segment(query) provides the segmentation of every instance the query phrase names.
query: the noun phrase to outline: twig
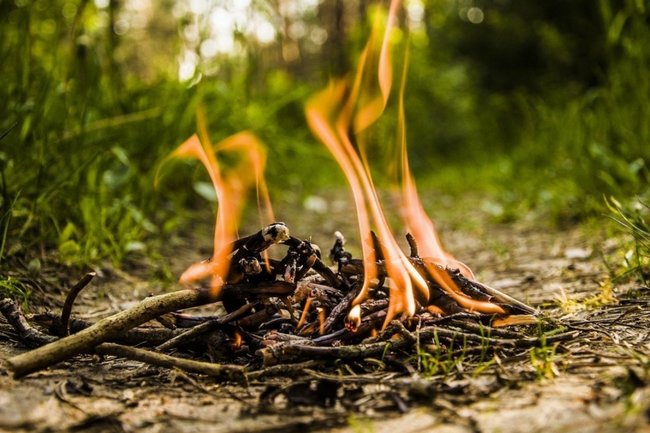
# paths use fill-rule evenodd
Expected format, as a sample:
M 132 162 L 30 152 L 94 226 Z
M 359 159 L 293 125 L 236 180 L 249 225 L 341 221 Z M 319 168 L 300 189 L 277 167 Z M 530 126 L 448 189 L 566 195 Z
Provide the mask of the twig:
M 181 334 L 176 336 L 161 344 L 157 348 L 158 351 L 165 351 L 183 344 L 197 337 L 198 336 L 211 331 L 226 323 L 230 322 L 237 319 L 252 309 L 254 304 L 249 303 L 232 312 L 221 318 L 208 321 L 194 327 Z
M 186 331 L 186 329 L 177 329 L 173 330 L 161 327 L 137 327 L 127 331 L 112 341 L 118 343 L 128 345 L 135 345 L 156 346 L 163 343 Z M 53 316 L 52 313 L 44 313 L 29 317 L 31 321 L 48 328 L 50 333 L 56 335 L 61 335 L 61 328 L 58 316 Z M 69 320 L 71 333 L 76 333 L 93 325 L 95 323 L 80 319 L 73 318 Z
M 22 341 L 29 347 L 37 347 L 55 341 L 56 337 L 48 335 L 32 327 L 26 320 L 19 304 L 8 298 L 0 299 L 0 311 L 7 320 L 7 321 L 19 335 Z
M 235 241 L 230 248 L 234 252 L 232 263 L 238 263 L 239 259 L 254 254 L 258 254 L 276 243 L 281 243 L 289 238 L 289 230 L 284 222 L 276 222 L 266 226 L 256 233 L 252 235 L 241 238 Z
M 170 368 L 177 368 L 187 372 L 203 374 L 220 379 L 231 380 L 239 382 L 245 382 L 245 368 L 240 366 L 211 363 L 185 359 L 171 356 L 133 347 L 125 346 L 113 343 L 104 343 L 94 347 L 94 352 L 103 355 L 111 355 L 139 361 L 152 365 Z
M 278 297 L 291 295 L 296 289 L 296 285 L 285 281 L 273 281 L 269 282 L 261 282 L 257 284 L 245 283 L 224 285 L 221 291 L 222 296 L 227 294 L 244 295 L 257 295 L 280 296 Z
M 523 313 L 528 314 L 536 314 L 537 310 L 498 290 L 491 287 L 487 285 L 474 280 L 468 280 L 471 284 L 483 292 L 488 294 L 500 303 L 506 304 L 510 306 L 515 306 L 519 308 Z
M 332 310 L 329 315 L 324 324 L 324 328 L 325 332 L 329 332 L 335 324 L 342 320 L 348 312 L 351 306 L 352 302 L 356 297 L 358 293 L 358 289 L 355 288 L 349 291 L 345 296 Z
M 386 259 L 384 254 L 385 248 L 376 233 L 372 230 L 370 232 L 373 248 L 375 252 L 375 257 L 377 262 L 382 262 Z
M 294 250 L 301 251 L 302 255 L 310 257 L 310 267 L 324 278 L 329 285 L 338 289 L 341 288 L 346 288 L 343 279 L 330 268 L 322 262 L 311 244 L 291 235 L 284 243 Z
M 576 337 L 579 333 L 575 331 L 548 336 L 536 337 L 526 337 L 515 340 L 513 339 L 495 338 L 487 336 L 483 336 L 461 332 L 454 330 L 432 326 L 428 326 L 419 329 L 420 340 L 434 338 L 436 335 L 448 339 L 455 339 L 462 338 L 468 341 L 479 343 L 484 343 L 488 342 L 492 345 L 497 345 L 501 347 L 514 347 L 523 348 L 536 346 L 544 340 L 547 344 L 562 341 L 570 340 Z
M 249 380 L 255 380 L 267 377 L 280 375 L 285 376 L 290 376 L 302 373 L 306 369 L 316 367 L 324 363 L 324 360 L 309 360 L 304 362 L 293 364 L 280 364 L 247 373 L 246 375 Z
M 328 347 L 291 343 L 280 343 L 273 346 L 261 349 L 257 352 L 263 357 L 263 362 L 265 366 L 270 366 L 282 363 L 291 363 L 299 361 L 306 358 L 321 358 L 356 359 L 376 356 L 388 349 L 397 350 L 405 348 L 412 343 L 408 340 L 403 338 L 402 339 L 392 340 L 388 342 L 382 342 L 367 344 L 359 344 L 335 347 Z
M 407 233 L 406 235 L 406 239 L 408 244 L 410 248 L 410 257 L 415 258 L 419 258 L 419 254 L 417 241 L 415 239 L 411 233 Z
M 157 317 L 162 314 L 182 309 L 203 305 L 215 301 L 208 290 L 194 289 L 187 289 L 171 293 L 147 298 L 132 308 L 103 319 L 86 329 L 26 353 L 15 356 L 6 360 L 6 367 L 14 376 L 18 378 L 48 367 L 81 353 L 88 352 L 101 343 L 115 339 L 127 331 Z
M 70 335 L 70 326 L 69 321 L 75 299 L 78 295 L 90 282 L 96 275 L 96 272 L 89 272 L 78 282 L 71 288 L 69 293 L 66 298 L 62 310 L 60 320 L 63 336 Z

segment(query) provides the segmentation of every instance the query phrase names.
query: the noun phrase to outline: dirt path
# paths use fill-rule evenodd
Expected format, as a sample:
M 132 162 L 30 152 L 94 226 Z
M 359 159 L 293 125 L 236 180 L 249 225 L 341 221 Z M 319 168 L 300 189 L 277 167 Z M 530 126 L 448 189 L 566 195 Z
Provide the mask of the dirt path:
M 477 270 L 479 279 L 542 309 L 545 316 L 568 323 L 581 334 L 573 341 L 530 350 L 516 359 L 491 358 L 482 372 L 465 370 L 461 359 L 446 373 L 429 377 L 377 372 L 375 378 L 347 376 L 331 401 L 322 401 L 309 389 L 331 382 L 314 373 L 295 378 L 281 378 L 251 383 L 248 388 L 216 384 L 203 377 L 148 367 L 141 363 L 87 355 L 15 382 L 0 369 L 0 431 L 19 432 L 79 431 L 174 432 L 316 431 L 393 432 L 557 432 L 650 431 L 650 309 L 650 290 L 632 285 L 613 287 L 595 249 L 604 246 L 579 229 L 552 232 L 523 225 L 473 227 L 469 225 L 448 235 L 447 246 Z M 135 277 L 122 275 L 94 282 L 94 289 L 84 293 L 76 310 L 81 317 L 93 320 L 118 310 L 158 289 Z M 12 339 L 9 327 L 0 323 L 0 358 L 25 350 Z M 307 226 L 315 222 L 307 219 L 300 224 Z

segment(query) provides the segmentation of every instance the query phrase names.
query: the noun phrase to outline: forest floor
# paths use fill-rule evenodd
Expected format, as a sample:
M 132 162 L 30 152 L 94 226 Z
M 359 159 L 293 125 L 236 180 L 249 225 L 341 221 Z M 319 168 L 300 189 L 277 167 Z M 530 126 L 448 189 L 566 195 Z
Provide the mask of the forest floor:
M 444 226 L 441 231 L 448 249 L 471 265 L 480 280 L 540 309 L 544 317 L 580 333 L 572 340 L 536 348 L 510 359 L 492 358 L 480 370 L 463 365 L 463 359 L 455 360 L 445 373 L 376 371 L 372 374 L 353 375 L 353 370 L 324 372 L 308 370 L 296 377 L 252 381 L 247 387 L 218 383 L 202 376 L 147 366 L 138 362 L 92 355 L 80 356 L 19 380 L 12 379 L 4 369 L 0 369 L 0 431 L 18 432 L 84 431 L 93 432 L 287 432 L 291 431 L 416 432 L 650 432 L 650 289 L 633 283 L 613 284 L 601 256 L 613 250 L 615 243 L 587 228 L 544 229 L 533 221 L 494 225 L 480 215 L 463 219 L 463 223 Z M 127 269 L 103 273 L 83 292 L 75 306 L 74 316 L 93 321 L 129 307 L 146 296 L 161 291 L 137 265 Z M 353 218 L 328 218 L 329 213 L 338 203 L 313 200 L 306 206 L 315 211 L 296 222 L 286 221 L 297 236 L 308 234 L 309 227 L 319 227 L 314 239 L 326 250 L 334 229 L 354 233 Z M 181 240 L 174 244 L 173 271 L 179 270 L 206 251 L 197 251 L 193 243 Z M 25 351 L 5 322 L 0 320 L 0 359 Z M 313 392 L 313 388 L 339 379 L 335 400 L 325 401 Z M 60 304 L 62 293 L 46 302 L 51 309 Z M 42 311 L 46 305 L 30 305 L 30 313 Z

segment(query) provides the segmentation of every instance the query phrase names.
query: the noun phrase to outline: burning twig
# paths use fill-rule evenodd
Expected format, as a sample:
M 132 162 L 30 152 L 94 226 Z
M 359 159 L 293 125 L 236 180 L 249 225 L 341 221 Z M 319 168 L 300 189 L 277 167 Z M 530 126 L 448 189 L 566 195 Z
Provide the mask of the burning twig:
M 411 233 L 407 233 L 406 236 L 405 236 L 410 248 L 410 257 L 415 258 L 419 258 L 419 252 L 417 242 L 416 240 Z
M 245 304 L 237 310 L 220 318 L 207 321 L 190 329 L 175 337 L 161 344 L 157 348 L 157 350 L 162 351 L 168 350 L 188 342 L 201 335 L 212 331 L 225 324 L 236 320 L 254 307 L 254 304 Z

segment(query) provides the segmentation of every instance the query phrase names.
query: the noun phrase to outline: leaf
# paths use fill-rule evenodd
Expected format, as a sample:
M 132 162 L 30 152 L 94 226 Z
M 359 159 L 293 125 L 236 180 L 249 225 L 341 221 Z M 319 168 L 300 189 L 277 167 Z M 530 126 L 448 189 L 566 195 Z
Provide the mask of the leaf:
M 59 238 L 59 243 L 60 245 L 68 241 L 76 235 L 76 228 L 74 224 L 70 222 L 68 222 L 62 232 L 60 233 Z
M 66 259 L 70 259 L 75 257 L 80 253 L 81 249 L 78 243 L 73 240 L 67 240 L 59 245 L 58 249 L 60 254 Z
M 217 195 L 213 185 L 211 183 L 198 181 L 193 184 L 194 189 L 200 196 L 204 198 L 210 202 L 215 203 L 217 202 Z

